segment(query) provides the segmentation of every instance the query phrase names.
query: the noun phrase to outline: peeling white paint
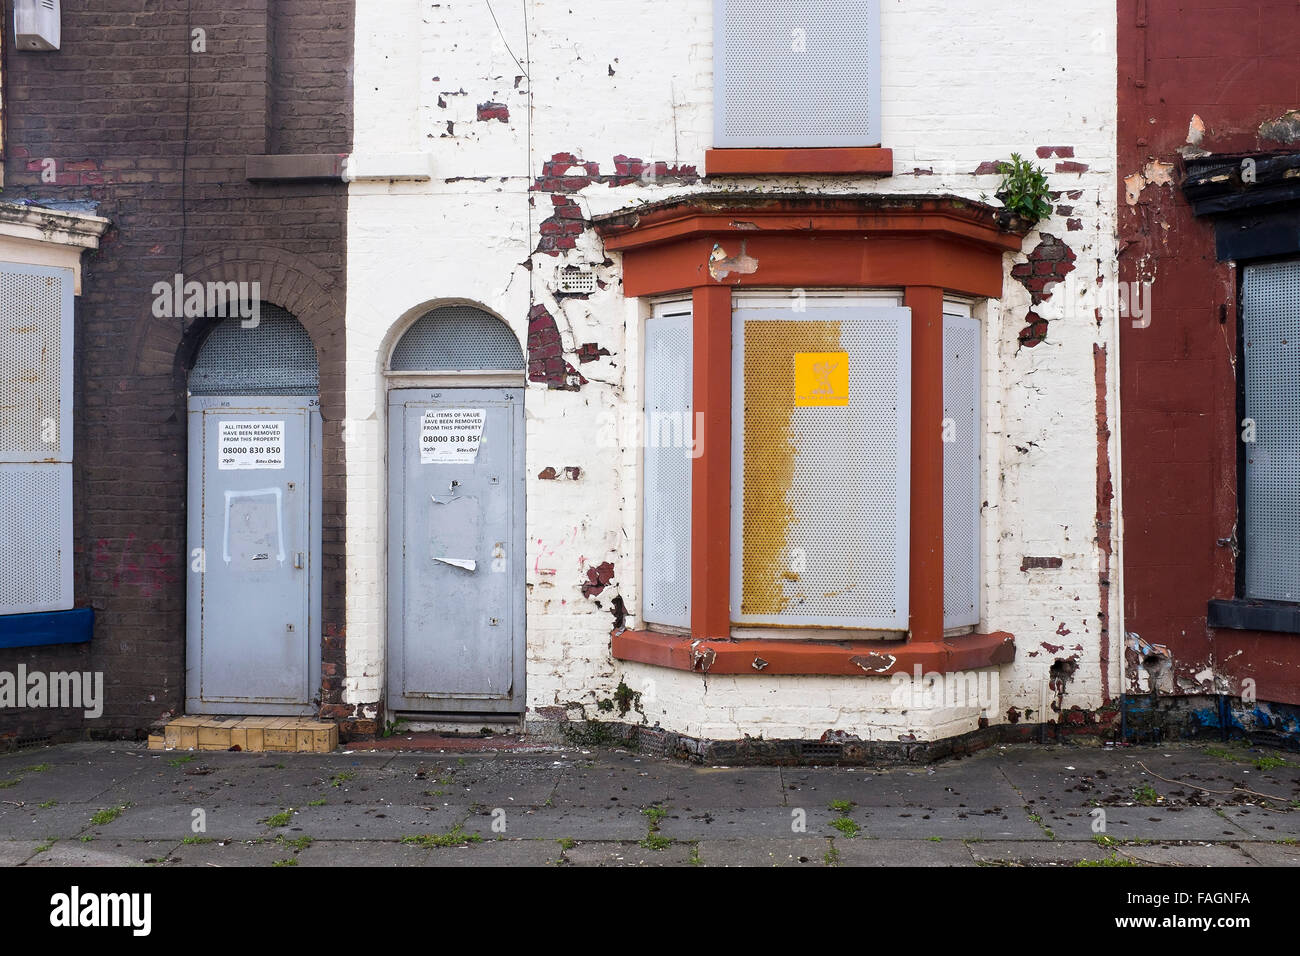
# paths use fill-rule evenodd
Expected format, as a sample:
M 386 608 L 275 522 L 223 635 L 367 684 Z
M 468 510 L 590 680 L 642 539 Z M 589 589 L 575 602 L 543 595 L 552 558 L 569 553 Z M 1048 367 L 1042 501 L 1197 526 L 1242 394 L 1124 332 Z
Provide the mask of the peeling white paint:
M 640 324 L 649 304 L 622 298 L 619 254 L 609 254 L 590 229 L 558 256 L 531 255 L 554 208 L 551 193 L 533 187 L 550 157 L 567 152 L 609 177 L 618 155 L 705 170 L 705 150 L 712 147 L 712 0 L 683 0 L 671 9 L 624 0 L 494 6 L 500 30 L 485 5 L 388 0 L 356 9 L 355 150 L 358 155 L 400 155 L 431 172 L 429 181 L 357 181 L 349 185 L 347 321 L 347 655 L 346 702 L 367 705 L 383 698 L 386 607 L 385 357 L 404 325 L 435 304 L 472 302 L 502 317 L 525 343 L 530 306 L 544 305 L 556 321 L 569 363 L 590 381 L 577 392 L 532 384 L 525 391 L 527 519 L 527 701 L 530 711 L 569 704 L 609 697 L 619 682 L 656 691 L 645 717 L 666 728 L 704 737 L 818 737 L 830 728 L 870 740 L 931 739 L 975 730 L 979 710 L 907 712 L 891 706 L 889 677 L 799 677 L 772 674 L 708 675 L 613 661 L 609 599 L 620 594 L 638 628 L 640 448 L 598 438 L 600 421 L 626 422 L 640 415 Z M 976 201 L 993 191 L 977 166 L 1048 145 L 1071 145 L 1085 173 L 1055 174 L 1054 159 L 1040 160 L 1080 230 L 1056 213 L 1024 240 L 1031 251 L 1046 231 L 1072 247 L 1079 268 L 1108 274 L 1116 254 L 1115 6 L 1090 0 L 1071 6 L 1069 31 L 1054 7 L 1001 0 L 965 4 L 915 0 L 882 6 L 882 129 L 898 170 L 932 169 L 929 176 L 720 178 L 706 185 L 645 176 L 617 186 L 607 179 L 561 195 L 589 217 L 706 189 L 810 193 L 950 194 Z M 1110 689 L 1120 689 L 1118 573 L 1110 595 L 1111 630 L 1097 626 L 1095 344 L 1106 345 L 1112 461 L 1117 461 L 1117 309 L 1110 284 L 1081 283 L 1078 295 L 1055 295 L 1035 309 L 1050 324 L 1047 340 L 1031 350 L 1018 345 L 1030 294 L 1008 274 L 1017 257 L 1005 256 L 1004 297 L 973 306 L 985 329 L 983 628 L 1016 634 L 1017 661 L 999 669 L 1003 707 L 1040 708 L 1052 656 L 1028 656 L 1069 619 L 1080 662 L 1063 703 L 1093 709 L 1101 703 L 1101 648 L 1108 646 Z M 763 275 L 744 247 L 716 250 L 700 267 L 719 277 Z M 588 298 L 558 298 L 558 272 L 567 264 L 591 270 L 599 282 Z M 595 603 L 581 594 L 585 567 L 613 561 L 617 579 Z M 1060 554 L 1064 566 L 1038 576 L 1017 573 L 1022 554 Z M 476 122 L 475 105 L 489 100 L 509 107 L 510 121 Z M 535 481 L 542 468 L 580 466 L 580 482 Z M 575 351 L 592 341 L 610 352 L 581 364 Z

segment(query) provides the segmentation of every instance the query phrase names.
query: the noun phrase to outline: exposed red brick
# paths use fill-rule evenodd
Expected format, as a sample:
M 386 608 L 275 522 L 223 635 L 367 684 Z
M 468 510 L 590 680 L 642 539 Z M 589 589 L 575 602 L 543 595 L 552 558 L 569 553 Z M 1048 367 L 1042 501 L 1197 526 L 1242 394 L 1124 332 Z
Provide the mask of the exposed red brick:
M 614 565 L 610 562 L 604 562 L 598 565 L 588 568 L 586 573 L 587 579 L 581 586 L 582 593 L 588 597 L 599 595 L 612 582 L 614 575 Z

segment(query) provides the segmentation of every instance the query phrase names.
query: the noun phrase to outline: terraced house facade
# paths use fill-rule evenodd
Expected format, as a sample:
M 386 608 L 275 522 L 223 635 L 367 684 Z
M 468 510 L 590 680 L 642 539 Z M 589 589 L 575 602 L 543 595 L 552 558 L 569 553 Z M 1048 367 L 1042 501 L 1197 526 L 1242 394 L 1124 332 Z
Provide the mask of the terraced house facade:
M 210 9 L 64 3 L 58 51 L 7 49 L 5 215 L 13 219 L 14 276 L 51 266 L 30 243 L 53 245 L 81 282 L 65 314 L 73 332 L 68 506 L 72 584 L 55 602 L 12 604 L 0 622 L 0 670 L 104 671 L 104 716 L 48 708 L 0 709 L 1 730 L 17 740 L 57 732 L 134 732 L 177 714 L 303 716 L 338 722 L 345 736 L 407 727 L 505 727 L 581 740 L 623 733 L 671 750 L 835 760 L 1031 733 L 1115 733 L 1137 664 L 1125 661 L 1119 333 L 1133 303 L 1120 295 L 1121 129 L 1118 59 L 1128 31 L 1112 5 L 1084 0 L 1070 14 L 1005 2 L 690 0 L 665 8 L 629 3 L 254 3 Z M 9 524 L 39 521 L 5 498 Z M 31 239 L 31 216 L 63 230 Z M 76 98 L 104 88 L 98 109 Z M 106 28 L 123 41 L 98 49 Z

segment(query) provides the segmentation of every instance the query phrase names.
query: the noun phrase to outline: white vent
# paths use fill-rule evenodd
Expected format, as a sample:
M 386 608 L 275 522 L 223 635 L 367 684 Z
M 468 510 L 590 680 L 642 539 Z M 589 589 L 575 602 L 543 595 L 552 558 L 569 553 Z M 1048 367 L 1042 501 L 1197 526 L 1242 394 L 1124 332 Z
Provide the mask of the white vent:
M 691 514 L 693 413 L 692 408 L 692 317 L 678 305 L 660 308 L 645 322 L 645 394 L 643 427 L 644 523 L 642 558 L 643 619 L 648 622 L 689 628 L 691 603 Z
M 805 310 L 739 309 L 733 312 L 733 462 L 731 615 L 734 623 L 907 630 L 908 621 L 910 458 L 910 309 L 890 306 L 811 307 Z M 830 375 L 830 390 L 818 384 L 821 374 Z
M 715 0 L 714 98 L 716 147 L 790 147 L 875 146 L 880 144 L 879 0 Z
M 594 292 L 596 288 L 596 279 L 593 272 L 582 270 L 568 270 L 560 273 L 560 292 L 565 293 L 586 294 Z
M 60 49 L 61 35 L 61 21 L 59 0 L 14 0 L 15 44 L 19 50 L 51 51 Z
M 981 543 L 981 473 L 980 464 L 981 432 L 980 355 L 981 333 L 979 322 L 968 316 L 945 314 L 943 319 L 944 483 L 944 627 L 951 628 L 977 625 L 979 621 L 979 590 Z

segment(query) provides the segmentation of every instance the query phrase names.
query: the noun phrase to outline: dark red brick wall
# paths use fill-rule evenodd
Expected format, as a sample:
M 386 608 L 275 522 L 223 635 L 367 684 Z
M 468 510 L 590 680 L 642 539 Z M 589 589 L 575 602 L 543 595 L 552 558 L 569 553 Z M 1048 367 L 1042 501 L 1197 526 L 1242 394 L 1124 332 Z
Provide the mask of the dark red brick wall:
M 1300 5 L 1294 0 L 1270 0 L 1223 5 L 1172 0 L 1121 0 L 1118 6 L 1119 71 L 1118 118 L 1120 279 L 1126 283 L 1153 277 L 1148 327 L 1123 320 L 1120 351 L 1123 476 L 1125 630 L 1171 649 L 1179 693 L 1214 691 L 1195 676 L 1211 665 L 1235 682 L 1253 677 L 1261 700 L 1300 703 L 1300 637 L 1206 628 L 1208 599 L 1233 597 L 1236 571 L 1232 551 L 1215 543 L 1232 535 L 1237 506 L 1236 337 L 1237 270 L 1215 260 L 1212 224 L 1194 218 L 1177 185 L 1190 121 L 1197 114 L 1207 128 L 1201 147 L 1217 153 L 1277 148 L 1259 137 L 1260 124 L 1300 105 Z M 1173 185 L 1146 185 L 1137 204 L 1127 204 L 1122 180 L 1154 160 L 1173 164 Z
M 51 712 L 0 713 L 0 735 L 26 735 L 45 729 L 128 733 L 184 706 L 186 547 L 186 368 L 203 327 L 151 316 L 152 284 L 181 272 L 188 279 L 260 280 L 264 298 L 297 314 L 319 349 L 324 430 L 324 604 L 326 701 L 339 700 L 342 677 L 344 493 L 342 444 L 346 187 L 341 182 L 248 183 L 244 157 L 268 152 L 341 153 L 351 150 L 352 0 L 193 0 L 188 4 L 141 0 L 62 0 L 62 50 L 43 54 L 6 50 L 5 103 L 7 124 L 4 199 L 91 199 L 113 223 L 98 252 L 84 255 L 83 293 L 77 300 L 77 388 L 75 420 L 76 597 L 96 609 L 95 639 L 85 646 L 0 651 L 0 670 L 13 670 L 19 660 L 32 667 L 105 671 L 106 715 L 91 727 L 78 716 Z M 57 162 L 58 183 L 40 182 L 41 159 Z M 192 27 L 206 30 L 206 52 L 190 52 Z

